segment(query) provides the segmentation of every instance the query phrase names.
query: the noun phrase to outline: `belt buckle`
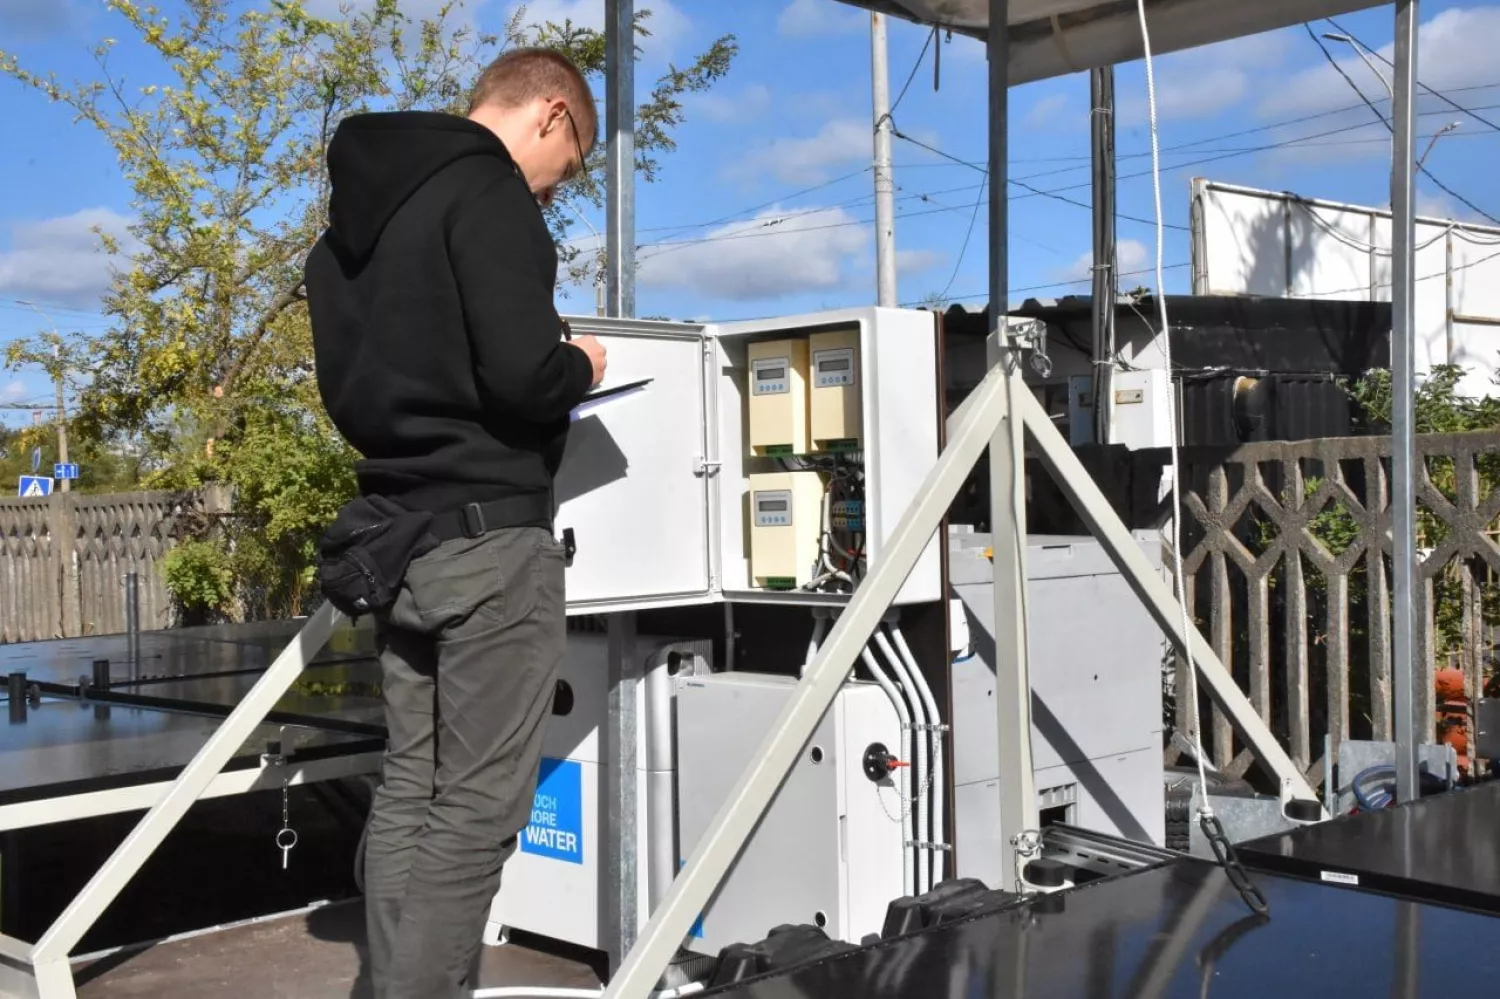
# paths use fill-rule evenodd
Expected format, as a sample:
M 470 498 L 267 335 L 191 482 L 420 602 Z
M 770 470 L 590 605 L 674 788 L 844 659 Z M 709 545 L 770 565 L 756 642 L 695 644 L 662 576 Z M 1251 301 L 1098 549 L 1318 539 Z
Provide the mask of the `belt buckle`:
M 475 539 L 488 532 L 482 507 L 476 502 L 471 502 L 463 507 L 460 512 L 460 516 L 463 535 L 466 539 Z

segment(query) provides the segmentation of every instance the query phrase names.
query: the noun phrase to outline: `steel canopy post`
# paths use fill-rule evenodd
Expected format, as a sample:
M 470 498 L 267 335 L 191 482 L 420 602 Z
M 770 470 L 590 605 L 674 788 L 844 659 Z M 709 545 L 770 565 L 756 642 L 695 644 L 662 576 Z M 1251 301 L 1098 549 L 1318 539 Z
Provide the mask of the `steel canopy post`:
M 1021 373 L 1019 352 L 1011 347 L 1008 323 L 1008 189 L 1009 0 L 990 0 L 987 48 L 989 101 L 989 267 L 990 365 L 1004 370 L 1006 402 L 1003 419 L 989 445 L 990 515 L 993 555 L 997 732 L 999 741 L 1000 869 L 1012 883 L 995 887 L 1012 887 L 1021 875 L 1016 861 L 1018 837 L 1038 827 L 1031 742 L 1031 693 L 1028 664 L 1026 597 L 1025 431 L 1020 416 L 1020 396 L 1030 393 Z
M 609 679 L 606 726 L 602 741 L 605 754 L 604 853 L 600 938 L 612 969 L 618 968 L 635 943 L 638 929 L 637 817 L 638 813 L 637 713 L 640 672 L 634 649 L 636 620 L 632 613 L 612 614 L 608 623 Z M 635 314 L 635 264 L 634 21 L 634 0 L 606 0 L 606 23 L 607 237 L 607 314 L 615 318 L 632 318 Z
M 1397 800 L 1404 803 L 1419 798 L 1417 761 L 1419 732 L 1432 724 L 1416 718 L 1416 706 L 1422 702 L 1415 685 L 1428 675 L 1424 664 L 1418 669 L 1414 620 L 1416 608 L 1427 604 L 1418 600 L 1416 578 L 1414 477 L 1417 471 L 1414 434 L 1415 246 L 1414 185 L 1417 55 L 1419 0 L 1400 0 L 1396 3 L 1395 76 L 1393 95 L 1392 236 L 1392 477 L 1391 486 L 1393 577 L 1393 692 Z
M 634 174 L 635 162 L 634 122 L 634 0 L 606 0 L 606 127 L 607 137 L 606 200 L 607 219 L 606 248 L 607 312 L 609 316 L 628 318 L 635 316 L 635 239 L 636 235 Z

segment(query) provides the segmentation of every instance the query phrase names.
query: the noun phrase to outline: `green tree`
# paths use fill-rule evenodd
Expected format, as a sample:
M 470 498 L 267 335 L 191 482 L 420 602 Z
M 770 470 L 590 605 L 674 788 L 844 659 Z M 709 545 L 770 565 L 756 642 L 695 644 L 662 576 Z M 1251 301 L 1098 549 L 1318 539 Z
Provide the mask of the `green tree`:
M 200 540 L 219 554 L 189 548 L 176 562 L 174 592 L 213 604 L 227 570 L 238 591 L 213 611 L 272 615 L 300 612 L 305 604 L 317 535 L 354 488 L 352 452 L 326 420 L 313 379 L 313 355 L 300 283 L 302 260 L 326 224 L 325 148 L 339 120 L 355 112 L 392 109 L 463 111 L 468 89 L 482 66 L 509 45 L 540 45 L 565 52 L 598 85 L 604 69 L 604 36 L 569 22 L 528 26 L 523 7 L 497 36 L 478 32 L 462 20 L 463 0 L 452 0 L 432 17 L 414 21 L 396 0 L 375 0 L 330 19 L 313 15 L 302 0 L 277 0 L 253 7 L 224 0 L 183 0 L 175 18 L 135 0 L 106 0 L 122 33 L 159 58 L 159 71 L 149 83 L 129 85 L 111 63 L 114 38 L 97 45 L 98 80 L 68 85 L 0 50 L 0 71 L 70 110 L 108 140 L 134 193 L 130 247 L 99 234 L 104 249 L 130 256 L 104 302 L 113 328 L 82 343 L 84 362 L 94 377 L 81 391 L 72 431 L 81 443 L 140 455 L 149 487 L 183 489 L 218 481 L 235 487 L 235 516 L 205 527 Z M 738 46 L 726 34 L 683 68 L 669 67 L 637 110 L 637 171 L 650 182 L 684 118 L 682 96 L 709 88 L 728 71 Z M 547 214 L 569 276 L 588 278 L 598 265 L 565 241 L 576 209 L 601 203 L 602 142 L 585 175 Z M 638 36 L 649 36 L 650 10 L 641 10 L 635 23 Z

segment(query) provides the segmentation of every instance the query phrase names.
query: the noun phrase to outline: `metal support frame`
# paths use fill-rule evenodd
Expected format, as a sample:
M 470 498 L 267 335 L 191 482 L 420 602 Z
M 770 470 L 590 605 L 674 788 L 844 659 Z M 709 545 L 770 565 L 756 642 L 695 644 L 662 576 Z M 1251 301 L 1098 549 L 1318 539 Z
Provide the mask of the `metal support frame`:
M 1276 774 L 1293 797 L 1316 800 L 1305 779 L 1196 627 L 1183 630 L 1180 606 L 1039 403 L 1029 392 L 1012 393 L 1013 368 L 997 363 L 964 404 L 943 451 L 889 537 L 881 559 L 853 595 L 768 734 L 606 990 L 607 999 L 646 999 L 740 852 L 851 671 L 855 661 L 918 560 L 968 474 L 992 439 L 1022 424 L 1037 445 L 1045 465 L 1161 627 L 1181 651 L 1190 642 L 1196 664 L 1213 697 L 1254 752 Z
M 1417 678 L 1415 616 L 1419 603 L 1417 589 L 1414 477 L 1418 470 L 1414 436 L 1415 266 L 1415 154 L 1418 0 L 1397 0 L 1394 62 L 1392 170 L 1391 174 L 1392 234 L 1392 465 L 1391 486 L 1393 577 L 1393 698 L 1398 802 L 1407 802 L 1419 798 L 1417 751 L 1419 733 L 1430 729 L 1431 721 L 1416 718 L 1416 706 L 1422 702 L 1413 686 Z
M 993 556 L 997 732 L 999 739 L 999 812 L 1000 870 L 1020 879 L 1016 847 L 1022 835 L 1038 828 L 1039 818 L 1035 795 L 1026 608 L 1026 552 L 1025 430 L 1020 419 L 1022 399 L 1033 398 L 1023 378 L 1020 352 L 1012 347 L 1008 325 L 1008 164 L 1009 32 L 999 30 L 988 32 L 989 152 L 989 196 L 990 322 L 989 360 L 993 370 L 1003 371 L 1004 407 L 989 444 L 989 467 Z M 1008 24 L 1009 0 L 990 0 L 990 24 Z
M 8 981 L 30 978 L 40 999 L 77 999 L 68 955 L 186 814 L 193 803 L 210 792 L 228 764 L 346 618 L 327 603 L 312 616 L 189 763 L 35 945 L 0 935 L 0 971 Z
M 635 943 L 638 931 L 638 871 L 637 816 L 638 812 L 637 723 L 637 692 L 643 676 L 636 650 L 636 619 L 633 612 L 612 615 L 608 620 L 608 670 L 607 721 L 603 739 L 605 795 L 605 896 L 599 910 L 602 921 L 599 937 L 612 969 L 617 968 Z

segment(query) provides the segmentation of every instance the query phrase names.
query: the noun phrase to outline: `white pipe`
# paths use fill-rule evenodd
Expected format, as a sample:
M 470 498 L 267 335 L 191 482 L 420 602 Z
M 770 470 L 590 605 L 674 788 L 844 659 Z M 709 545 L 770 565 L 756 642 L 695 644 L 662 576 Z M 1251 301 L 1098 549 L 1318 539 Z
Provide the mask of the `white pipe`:
M 893 622 L 888 629 L 896 648 L 913 676 L 927 716 L 932 744 L 933 778 L 931 786 L 931 809 L 932 841 L 935 845 L 933 856 L 933 885 L 943 882 L 947 852 L 941 848 L 949 843 L 946 836 L 943 732 L 939 727 L 942 723 L 942 717 L 931 689 L 906 641 L 898 623 Z
M 903 874 L 903 895 L 909 897 L 914 895 L 914 877 L 911 848 L 905 844 L 916 839 L 910 804 L 910 766 L 899 768 L 897 773 L 898 805 L 901 809 Z M 872 676 L 895 708 L 901 728 L 900 758 L 903 762 L 910 761 L 911 743 L 911 718 L 905 703 L 867 644 L 860 654 Z
M 815 657 L 827 630 L 829 620 L 827 611 L 822 607 L 813 609 L 814 625 L 807 652 L 803 663 L 799 668 L 799 677 L 804 676 L 807 666 Z
M 877 628 L 872 636 L 876 646 L 891 665 L 900 683 L 904 695 L 910 704 L 910 712 L 916 729 L 910 743 L 915 747 L 913 765 L 913 810 L 915 817 L 913 839 L 921 843 L 929 843 L 928 795 L 923 791 L 928 769 L 925 724 L 925 712 L 921 701 L 914 691 L 914 681 L 901 657 L 896 653 L 883 631 Z M 930 872 L 931 851 L 929 846 L 917 846 L 917 865 L 916 894 L 923 894 L 932 888 Z

